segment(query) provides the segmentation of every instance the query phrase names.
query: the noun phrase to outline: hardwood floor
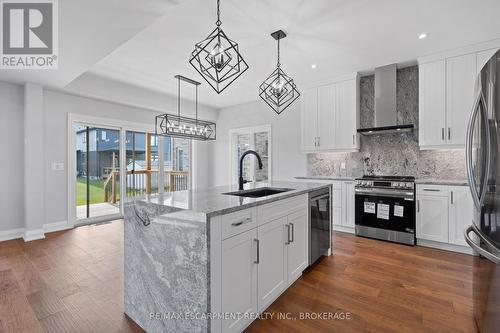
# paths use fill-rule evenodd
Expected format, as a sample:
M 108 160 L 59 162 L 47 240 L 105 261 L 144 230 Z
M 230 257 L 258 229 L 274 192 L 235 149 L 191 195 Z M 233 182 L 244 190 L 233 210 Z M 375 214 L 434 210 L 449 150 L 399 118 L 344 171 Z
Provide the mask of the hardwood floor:
M 280 313 L 299 319 L 261 319 L 254 322 L 245 332 L 473 332 L 475 328 L 472 317 L 472 267 L 474 257 L 421 247 L 411 247 L 361 238 L 341 233 L 333 233 L 334 255 L 323 259 L 309 270 L 265 312 L 276 315 Z M 0 332 L 143 332 L 140 328 L 123 314 L 123 221 L 48 234 L 46 239 L 27 243 L 17 240 L 0 243 Z M 300 319 L 300 313 L 327 316 L 348 314 L 351 319 Z

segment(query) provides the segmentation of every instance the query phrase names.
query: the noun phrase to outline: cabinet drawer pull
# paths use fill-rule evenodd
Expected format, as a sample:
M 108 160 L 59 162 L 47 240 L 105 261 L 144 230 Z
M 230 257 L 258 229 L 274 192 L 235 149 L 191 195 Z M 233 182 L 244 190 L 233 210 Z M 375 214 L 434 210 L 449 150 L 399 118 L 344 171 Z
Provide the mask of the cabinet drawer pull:
M 450 197 L 451 201 L 451 204 L 454 204 L 454 193 L 452 190 L 450 194 L 451 194 L 450 196 L 451 198 Z
M 432 192 L 438 192 L 442 191 L 440 189 L 424 188 L 423 191 Z
M 255 264 L 259 264 L 260 262 L 260 243 L 259 239 L 254 239 L 254 241 L 256 244 L 256 260 L 254 262 Z
M 247 223 L 251 223 L 252 222 L 252 218 L 247 218 L 245 219 L 237 222 L 233 222 L 231 225 L 234 227 L 240 226 Z
M 446 129 L 442 128 L 442 141 L 446 140 L 445 139 L 445 130 Z
M 294 224 L 292 223 L 290 223 L 291 229 L 291 240 L 288 242 L 293 243 L 294 241 Z

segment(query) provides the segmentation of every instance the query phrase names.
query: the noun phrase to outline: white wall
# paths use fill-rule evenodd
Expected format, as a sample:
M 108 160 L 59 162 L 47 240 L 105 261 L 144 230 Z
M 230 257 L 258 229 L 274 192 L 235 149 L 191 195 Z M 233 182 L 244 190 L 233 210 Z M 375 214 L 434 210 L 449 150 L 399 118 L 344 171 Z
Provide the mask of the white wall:
M 0 142 L 1 146 L 0 155 L 0 231 L 20 228 L 24 228 L 24 152 L 23 148 L 24 136 L 23 110 L 24 106 L 24 91 L 23 86 L 0 82 Z
M 217 121 L 217 138 L 213 152 L 214 156 L 212 165 L 213 181 L 212 185 L 227 185 L 230 181 L 229 177 L 230 167 L 229 146 L 230 142 L 229 131 L 236 128 L 271 124 L 272 128 L 272 176 L 273 180 L 292 180 L 296 176 L 302 176 L 306 174 L 306 154 L 300 153 L 300 102 L 297 101 L 280 115 L 278 115 L 269 107 L 261 100 L 244 104 L 226 108 L 219 110 L 219 115 Z

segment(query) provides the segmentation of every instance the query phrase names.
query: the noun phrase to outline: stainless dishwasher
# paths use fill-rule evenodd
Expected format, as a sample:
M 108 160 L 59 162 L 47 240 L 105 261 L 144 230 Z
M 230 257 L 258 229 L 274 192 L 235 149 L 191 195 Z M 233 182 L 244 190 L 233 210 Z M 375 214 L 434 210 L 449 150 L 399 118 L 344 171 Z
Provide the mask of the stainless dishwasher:
M 309 265 L 311 265 L 319 259 L 323 255 L 327 254 L 330 248 L 331 229 L 330 217 L 331 213 L 330 188 L 326 187 L 309 193 Z

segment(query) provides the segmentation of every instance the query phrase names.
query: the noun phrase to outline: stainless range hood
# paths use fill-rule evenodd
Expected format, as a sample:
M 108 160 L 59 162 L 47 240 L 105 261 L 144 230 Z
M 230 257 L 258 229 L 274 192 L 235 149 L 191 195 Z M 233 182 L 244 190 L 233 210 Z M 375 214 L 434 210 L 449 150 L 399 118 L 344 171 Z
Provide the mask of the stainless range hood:
M 396 64 L 375 68 L 375 105 L 374 122 L 375 126 L 371 128 L 358 129 L 358 133 L 365 135 L 371 135 L 389 133 L 410 131 L 414 129 L 414 124 L 407 124 L 401 125 L 397 124 L 396 83 L 396 74 L 397 68 Z

